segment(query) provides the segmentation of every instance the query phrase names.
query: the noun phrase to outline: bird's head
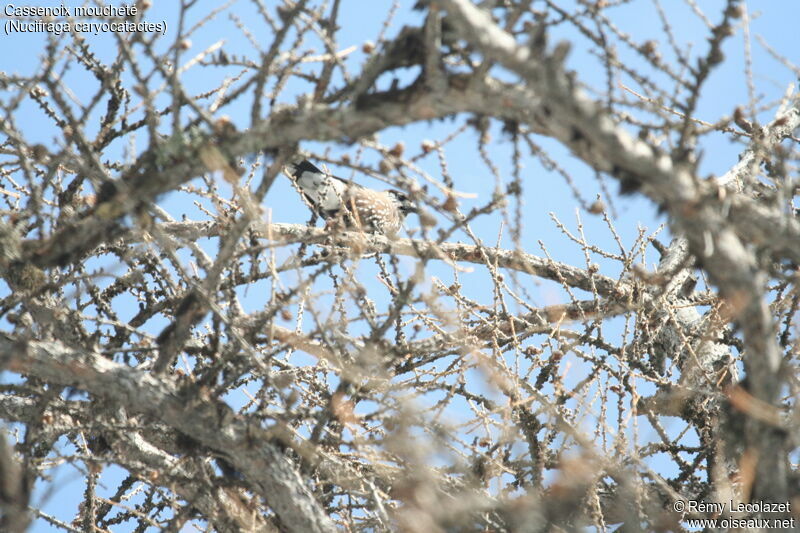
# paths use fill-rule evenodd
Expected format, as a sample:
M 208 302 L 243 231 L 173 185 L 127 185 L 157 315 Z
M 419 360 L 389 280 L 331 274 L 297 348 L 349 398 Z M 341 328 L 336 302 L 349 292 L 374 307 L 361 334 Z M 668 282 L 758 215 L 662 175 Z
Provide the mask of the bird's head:
M 418 211 L 416 206 L 405 193 L 397 190 L 389 190 L 386 191 L 393 200 L 397 205 L 400 212 L 405 216 L 409 213 L 417 213 Z

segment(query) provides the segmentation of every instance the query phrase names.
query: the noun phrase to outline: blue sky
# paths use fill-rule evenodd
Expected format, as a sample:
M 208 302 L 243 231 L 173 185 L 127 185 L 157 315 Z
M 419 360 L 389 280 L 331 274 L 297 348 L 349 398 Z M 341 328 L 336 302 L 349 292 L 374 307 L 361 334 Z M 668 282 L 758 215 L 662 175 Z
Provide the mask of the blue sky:
M 530 157 L 525 159 L 525 192 L 521 208 L 526 220 L 521 245 L 528 252 L 542 256 L 541 242 L 554 259 L 580 266 L 585 265 L 582 248 L 567 241 L 553 222 L 550 212 L 575 233 L 578 202 L 566 182 Z M 800 40 L 795 26 L 800 18 L 800 2 L 751 2 L 751 20 L 753 84 L 760 103 L 776 102 L 799 74 L 786 69 L 759 44 L 755 36 L 762 36 L 778 53 L 797 63 Z M 191 36 L 191 47 L 182 55 L 181 64 L 223 39 L 227 54 L 256 58 L 257 50 L 237 26 L 237 19 L 245 24 L 263 51 L 273 39 L 268 27 L 259 20 L 252 3 L 233 2 Z M 695 117 L 713 123 L 749 100 L 743 64 L 745 48 L 741 29 L 724 44 L 726 63 L 711 76 Z M 376 41 L 392 2 L 342 0 L 341 28 L 337 36 L 338 49 L 357 48 L 343 60 L 351 73 L 357 73 L 365 58 L 360 46 L 366 41 Z M 476 195 L 461 202 L 462 212 L 486 201 L 496 185 L 491 172 L 476 155 L 476 133 L 469 129 L 445 148 L 449 169 L 458 190 Z M 605 12 L 617 27 L 637 41 L 655 39 L 666 63 L 675 62 L 653 1 L 640 0 Z M 667 221 L 656 215 L 651 203 L 635 196 L 618 198 L 616 184 L 606 179 L 617 215 L 613 222 L 624 245 L 631 246 L 641 226 L 651 232 Z M 595 50 L 567 24 L 552 28 L 550 43 L 565 39 L 575 42 L 567 64 L 584 84 L 602 91 L 607 81 Z M 45 37 L 41 35 L 1 35 L 0 72 L 24 74 L 39 71 Z M 692 45 L 693 58 L 707 50 L 705 26 L 682 1 L 663 2 L 672 23 L 671 31 L 680 48 Z M 439 139 L 460 128 L 460 121 L 444 121 L 383 130 L 376 139 L 385 146 L 405 142 L 407 155 L 419 153 L 422 140 Z M 563 147 L 548 139 L 537 140 L 574 180 L 574 186 L 584 200 L 591 202 L 602 190 L 592 170 L 571 157 Z M 274 222 L 305 223 L 309 214 L 287 180 L 279 179 L 264 202 Z M 713 134 L 704 138 L 701 174 L 722 174 L 735 163 L 743 145 L 723 135 Z M 83 482 L 71 471 L 57 475 L 45 509 L 68 521 L 81 498 Z M 33 102 L 27 101 L 17 116 L 17 125 L 28 139 L 51 147 L 61 142 L 47 118 Z M 182 78 L 192 94 L 200 94 L 219 86 L 223 77 L 238 74 L 240 67 L 189 69 Z M 145 19 L 168 22 L 168 30 L 161 43 L 164 50 L 174 42 L 177 25 L 177 3 L 156 2 Z M 498 125 L 492 126 L 489 149 L 503 177 L 510 175 L 510 147 Z M 613 250 L 615 246 L 612 234 L 600 219 L 582 210 L 580 214 L 588 240 Z M 79 100 L 86 101 L 96 89 L 96 83 L 86 72 L 74 66 L 62 75 Z M 475 272 L 460 274 L 467 296 L 483 301 L 491 289 L 486 273 L 475 267 Z M 193 220 L 204 217 L 182 194 L 169 194 L 159 202 L 177 218 L 184 214 Z M 393 37 L 404 24 L 419 24 L 423 15 L 410 9 L 414 1 L 402 1 L 385 34 Z M 563 293 L 553 283 L 541 282 L 530 288 L 537 306 L 563 302 Z M 100 61 L 113 62 L 115 49 L 112 35 L 85 36 Z M 249 126 L 249 96 L 223 110 L 241 130 Z M 498 218 L 475 223 L 474 230 L 487 243 L 494 243 L 501 229 Z M 302 147 L 311 151 L 358 155 L 354 145 L 308 143 Z M 216 2 L 200 1 L 190 12 L 185 26 L 191 27 L 220 5 Z M 309 84 L 292 81 L 278 101 L 292 104 L 297 96 L 312 89 Z M 119 154 L 145 149 L 147 138 L 140 135 L 131 146 L 129 138 L 114 145 Z M 434 153 L 417 161 L 420 168 L 441 179 L 439 163 Z M 714 24 L 720 20 L 721 0 L 708 0 L 701 6 Z M 621 61 L 642 69 L 640 56 L 621 45 L 618 50 Z M 452 282 L 452 272 L 441 265 L 433 265 L 428 273 Z M 613 276 L 619 272 L 618 264 L 595 257 L 605 274 Z M 368 177 L 343 174 L 362 183 L 382 188 L 381 184 Z M 775 105 L 757 115 L 762 122 L 770 119 Z M 378 156 L 367 151 L 363 160 L 374 165 Z M 652 268 L 658 254 L 649 250 L 647 267 Z M 258 308 L 257 288 L 246 302 Z M 52 531 L 40 521 L 32 531 Z M 309 41 L 308 46 L 322 54 L 320 43 Z M 508 228 L 504 229 L 503 245 L 508 245 Z M 413 268 L 413 261 L 403 260 L 407 268 Z M 309 70 L 318 69 L 320 64 L 308 64 Z M 668 242 L 668 233 L 663 232 L 661 241 Z M 419 225 L 412 216 L 408 226 Z M 273 2 L 268 2 L 268 9 L 274 14 Z M 629 79 L 620 82 L 636 87 Z

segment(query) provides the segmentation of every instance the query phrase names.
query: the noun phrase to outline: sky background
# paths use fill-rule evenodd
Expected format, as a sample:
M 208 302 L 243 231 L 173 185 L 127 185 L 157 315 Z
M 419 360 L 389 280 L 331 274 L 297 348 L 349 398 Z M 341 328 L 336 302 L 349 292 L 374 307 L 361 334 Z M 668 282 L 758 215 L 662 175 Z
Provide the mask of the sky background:
M 574 179 L 573 189 L 559 176 L 532 159 L 526 160 L 523 206 L 526 222 L 521 244 L 526 251 L 542 256 L 545 248 L 553 259 L 579 266 L 586 266 L 582 248 L 567 240 L 552 219 L 553 215 L 573 232 L 577 231 L 576 212 L 582 201 L 591 203 L 602 190 L 592 170 L 571 157 L 557 142 L 539 138 L 542 148 Z M 753 83 L 764 108 L 758 118 L 765 122 L 771 119 L 775 103 L 798 77 L 760 46 L 757 37 L 762 37 L 780 54 L 797 64 L 800 38 L 795 26 L 800 18 L 800 2 L 759 2 L 750 2 Z M 256 58 L 258 50 L 238 26 L 244 24 L 261 50 L 269 47 L 273 36 L 250 2 L 231 2 L 222 7 L 217 2 L 199 1 L 190 11 L 184 26 L 189 28 L 206 17 L 211 10 L 218 9 L 216 17 L 190 35 L 191 45 L 181 58 L 181 65 L 222 40 L 227 54 Z M 741 29 L 724 44 L 725 64 L 711 75 L 695 116 L 713 123 L 748 101 L 748 87 L 743 69 L 745 46 Z M 376 42 L 392 2 L 342 0 L 338 49 L 357 48 L 343 60 L 351 73 L 357 73 L 366 56 L 360 48 L 365 41 Z M 490 168 L 476 164 L 476 133 L 469 129 L 445 147 L 449 171 L 456 181 L 456 189 L 476 196 L 461 201 L 462 212 L 484 203 L 496 185 Z M 605 12 L 617 27 L 636 41 L 655 39 L 666 63 L 674 62 L 654 1 L 639 0 Z M 667 221 L 656 215 L 652 203 L 636 196 L 618 197 L 616 184 L 606 179 L 615 214 L 614 225 L 624 246 L 633 243 L 641 226 L 651 233 Z M 0 72 L 23 75 L 39 71 L 46 37 L 42 34 L 0 35 Z M 34 503 L 44 502 L 44 510 L 68 522 L 83 494 L 83 480 L 71 467 L 54 470 L 54 482 L 46 487 L 40 485 Z M 550 34 L 551 44 L 563 39 L 574 42 L 567 66 L 575 70 L 581 82 L 602 92 L 607 81 L 596 50 L 569 25 L 554 27 Z M 684 49 L 691 44 L 695 56 L 706 52 L 708 29 L 684 2 L 673 0 L 663 2 L 675 41 Z M 407 156 L 419 154 L 424 139 L 440 139 L 459 128 L 461 122 L 448 120 L 380 131 L 378 141 L 387 147 L 403 141 Z M 273 222 L 306 223 L 310 214 L 287 180 L 279 178 L 264 202 Z M 725 173 L 736 162 L 743 145 L 715 133 L 704 138 L 701 175 Z M 22 105 L 16 125 L 31 143 L 39 142 L 51 147 L 61 143 L 46 115 L 30 100 Z M 218 87 L 223 77 L 237 74 L 241 68 L 192 68 L 183 75 L 184 82 L 195 96 Z M 145 18 L 150 21 L 167 21 L 168 29 L 160 45 L 164 50 L 173 44 L 177 32 L 177 2 L 155 2 Z M 510 176 L 510 146 L 497 125 L 492 126 L 489 149 L 502 177 Z M 587 239 L 613 251 L 615 239 L 601 219 L 580 210 Z M 73 68 L 61 74 L 77 100 L 86 101 L 96 89 L 96 82 L 83 70 Z M 184 195 L 173 192 L 158 202 L 178 220 L 184 215 L 193 220 L 206 218 Z M 412 10 L 413 1 L 402 1 L 385 34 L 391 38 L 406 24 L 419 24 L 424 14 Z M 462 273 L 465 295 L 483 301 L 491 287 L 484 272 Z M 111 35 L 86 35 L 91 49 L 103 63 L 113 61 L 116 47 Z M 556 285 L 544 281 L 531 289 L 537 306 L 564 302 L 563 295 Z M 222 110 L 241 130 L 250 126 L 250 96 Z M 316 152 L 330 151 L 331 157 L 345 152 L 357 159 L 357 147 L 344 144 L 307 143 L 301 147 Z M 118 141 L 114 148 L 120 154 L 135 154 L 147 146 L 147 138 L 143 136 Z M 496 242 L 500 229 L 498 221 L 476 224 L 474 230 L 487 244 Z M 279 103 L 292 103 L 312 85 L 294 80 L 279 97 Z M 433 154 L 416 161 L 421 169 L 437 179 L 442 177 L 437 157 Z M 719 21 L 723 1 L 707 0 L 698 3 L 714 24 Z M 627 47 L 618 48 L 620 60 L 639 69 L 642 59 Z M 372 178 L 343 171 L 342 176 L 379 189 L 384 186 Z M 257 288 L 243 296 L 252 311 L 264 305 Z M 605 275 L 619 274 L 619 264 L 594 257 Z M 124 473 L 117 467 L 108 470 L 108 486 L 111 490 Z M 428 273 L 452 282 L 452 272 L 434 269 Z M 39 520 L 31 531 L 42 532 L 56 530 Z M 361 161 L 374 165 L 379 159 L 367 150 Z M 650 249 L 647 265 L 651 270 L 659 256 Z M 307 46 L 323 53 L 321 45 L 310 40 Z M 419 226 L 416 217 L 410 217 L 407 227 Z M 226 184 L 220 179 L 220 188 L 230 197 Z M 402 260 L 403 265 L 413 269 L 413 260 Z M 275 2 L 264 2 L 273 15 Z M 306 68 L 313 72 L 320 64 L 309 63 Z M 665 229 L 660 241 L 670 241 Z M 507 229 L 501 243 L 509 244 Z M 9 289 L 0 285 L 0 297 Z M 55 5 L 59 3 L 39 2 L 35 5 Z M 153 323 L 154 332 L 164 325 Z M 380 80 L 385 88 L 392 80 Z M 64 1 L 68 8 L 79 4 Z M 567 10 L 573 2 L 563 2 Z

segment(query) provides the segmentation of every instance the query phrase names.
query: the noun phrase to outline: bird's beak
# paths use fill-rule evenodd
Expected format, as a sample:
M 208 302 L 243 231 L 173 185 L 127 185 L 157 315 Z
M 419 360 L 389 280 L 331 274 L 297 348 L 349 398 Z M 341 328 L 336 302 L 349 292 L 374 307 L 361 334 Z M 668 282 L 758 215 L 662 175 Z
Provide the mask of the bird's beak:
M 403 206 L 406 211 L 410 213 L 418 213 L 419 211 L 417 207 L 414 203 L 410 201 L 405 201 L 407 202 L 404 202 Z

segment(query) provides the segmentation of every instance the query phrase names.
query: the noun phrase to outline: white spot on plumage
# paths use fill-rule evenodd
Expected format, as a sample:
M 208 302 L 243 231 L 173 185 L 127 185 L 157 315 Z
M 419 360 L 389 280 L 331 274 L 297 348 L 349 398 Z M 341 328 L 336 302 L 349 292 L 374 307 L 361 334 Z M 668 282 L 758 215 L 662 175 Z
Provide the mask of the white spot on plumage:
M 400 229 L 406 214 L 417 210 L 404 194 L 398 191 L 376 191 L 342 179 L 324 172 L 306 160 L 291 165 L 290 175 L 301 192 L 318 215 L 327 220 L 341 217 L 346 227 L 356 227 L 364 231 L 375 232 L 390 235 L 396 234 Z

